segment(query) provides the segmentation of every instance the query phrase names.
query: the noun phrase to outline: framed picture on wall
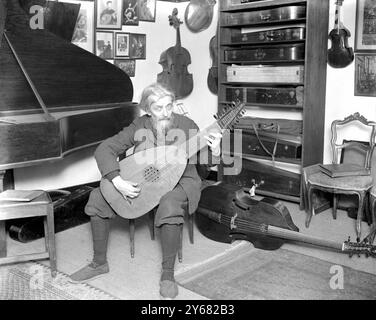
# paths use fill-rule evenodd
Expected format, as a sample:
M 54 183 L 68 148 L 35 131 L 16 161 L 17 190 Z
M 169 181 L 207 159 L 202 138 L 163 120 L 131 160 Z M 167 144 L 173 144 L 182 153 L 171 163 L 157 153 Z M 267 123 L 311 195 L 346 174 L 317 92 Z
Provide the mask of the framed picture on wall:
M 116 32 L 115 35 L 115 57 L 128 57 L 129 55 L 129 33 L 121 32 Z
M 103 29 L 121 29 L 122 23 L 122 7 L 123 3 L 122 0 L 96 0 L 96 28 Z
M 80 8 L 71 42 L 76 45 L 94 54 L 94 26 L 95 8 L 95 4 L 94 0 L 78 1 L 80 0 L 64 0 L 64 2 L 69 3 L 80 4 Z
M 138 0 L 138 5 L 139 19 L 140 21 L 155 22 L 156 12 L 156 0 Z
M 123 9 L 122 20 L 123 25 L 139 25 L 139 19 L 138 4 L 138 0 L 123 0 Z
M 138 34 L 132 33 L 130 34 L 129 43 L 130 47 L 129 48 L 129 57 L 135 59 L 146 59 L 146 34 Z
M 96 34 L 96 55 L 104 59 L 113 59 L 114 57 L 114 37 L 113 32 L 107 31 L 97 31 Z
M 376 50 L 376 0 L 357 0 L 356 11 L 356 17 L 355 40 L 355 51 L 361 52 L 362 51 Z
M 355 54 L 355 76 L 354 95 L 357 96 L 372 96 L 372 97 L 376 96 L 376 53 L 373 54 L 364 53 L 360 54 Z
M 130 77 L 134 77 L 135 75 L 136 60 L 132 59 L 115 59 L 114 62 L 115 65 L 122 70 Z

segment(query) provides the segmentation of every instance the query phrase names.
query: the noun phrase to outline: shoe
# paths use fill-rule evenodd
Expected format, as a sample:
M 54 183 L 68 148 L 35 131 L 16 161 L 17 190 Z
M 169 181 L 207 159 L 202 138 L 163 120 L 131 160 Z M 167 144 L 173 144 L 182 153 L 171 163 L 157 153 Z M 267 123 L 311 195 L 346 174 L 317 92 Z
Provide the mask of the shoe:
M 90 264 L 77 271 L 71 275 L 70 276 L 70 282 L 77 283 L 83 282 L 95 279 L 104 274 L 109 272 L 109 266 L 107 262 L 101 265 L 100 265 L 94 261 L 93 260 Z
M 162 298 L 167 299 L 174 299 L 178 294 L 178 287 L 175 281 L 167 280 L 164 280 L 160 281 L 160 294 Z

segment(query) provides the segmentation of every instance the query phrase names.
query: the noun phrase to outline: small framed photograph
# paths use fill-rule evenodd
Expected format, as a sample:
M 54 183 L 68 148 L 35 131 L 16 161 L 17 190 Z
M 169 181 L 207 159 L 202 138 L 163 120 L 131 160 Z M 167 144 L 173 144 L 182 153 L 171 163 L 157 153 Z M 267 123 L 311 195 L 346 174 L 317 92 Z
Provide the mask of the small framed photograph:
M 354 96 L 365 96 L 376 97 L 376 53 L 373 54 L 363 53 L 361 54 L 355 54 L 355 75 Z
M 140 21 L 155 22 L 156 12 L 156 0 L 138 0 L 138 5 L 139 19 Z
M 356 10 L 355 47 L 355 52 L 366 52 L 372 50 L 376 50 L 376 0 L 357 0 Z
M 132 33 L 130 34 L 129 43 L 129 57 L 135 59 L 146 59 L 146 34 L 138 34 Z
M 96 55 L 106 60 L 115 58 L 114 57 L 114 37 L 113 32 L 107 31 L 97 31 L 96 34 Z
M 96 28 L 103 29 L 121 29 L 122 25 L 122 4 L 123 4 L 122 0 L 96 0 Z
M 129 33 L 121 32 L 116 32 L 115 35 L 115 57 L 128 57 L 129 55 Z
M 95 8 L 95 4 L 94 0 L 88 0 L 84 1 L 76 0 L 64 0 L 64 2 L 69 3 L 80 4 L 80 8 L 71 42 L 76 45 L 94 54 L 94 30 Z
M 135 76 L 135 72 L 136 60 L 132 59 L 115 59 L 114 62 L 115 65 L 126 73 L 129 77 L 133 77 Z
M 139 25 L 139 17 L 138 4 L 138 0 L 123 0 L 123 8 L 122 21 L 123 25 Z

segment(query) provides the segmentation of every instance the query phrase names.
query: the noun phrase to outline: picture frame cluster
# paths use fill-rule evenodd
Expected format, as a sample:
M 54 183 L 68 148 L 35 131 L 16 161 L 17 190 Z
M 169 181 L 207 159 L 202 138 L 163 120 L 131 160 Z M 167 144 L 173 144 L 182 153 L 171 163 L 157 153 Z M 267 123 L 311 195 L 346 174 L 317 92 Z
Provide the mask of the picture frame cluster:
M 354 90 L 354 96 L 369 96 L 373 97 L 376 96 L 376 0 L 357 0 L 356 7 L 355 50 L 355 67 Z
M 80 9 L 75 28 L 72 43 L 100 57 L 105 60 L 113 60 L 114 64 L 125 72 L 130 76 L 135 76 L 135 70 L 136 60 L 141 59 L 146 59 L 146 34 L 128 31 L 128 26 L 138 26 L 140 21 L 151 22 L 155 22 L 156 14 L 156 0 L 63 0 L 66 2 L 80 4 Z

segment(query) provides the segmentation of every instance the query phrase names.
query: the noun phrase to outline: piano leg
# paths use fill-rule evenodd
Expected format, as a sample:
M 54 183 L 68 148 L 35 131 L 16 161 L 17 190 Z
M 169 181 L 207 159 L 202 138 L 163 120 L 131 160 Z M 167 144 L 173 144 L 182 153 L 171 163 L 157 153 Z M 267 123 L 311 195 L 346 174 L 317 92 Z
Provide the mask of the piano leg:
M 0 192 L 2 192 L 7 189 L 14 189 L 13 175 L 13 171 L 11 170 L 0 170 Z M 0 221 L 0 257 L 4 257 L 7 255 L 6 236 L 5 221 Z

